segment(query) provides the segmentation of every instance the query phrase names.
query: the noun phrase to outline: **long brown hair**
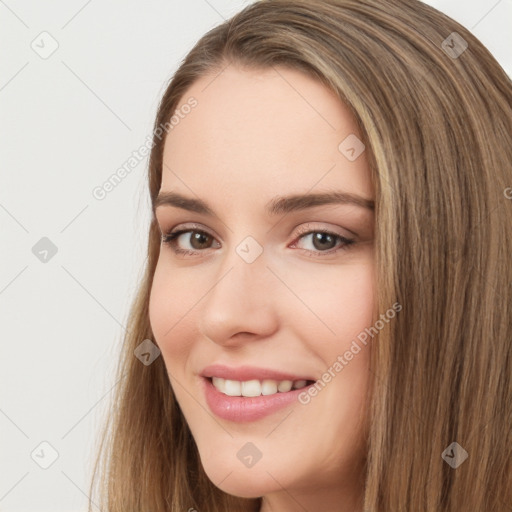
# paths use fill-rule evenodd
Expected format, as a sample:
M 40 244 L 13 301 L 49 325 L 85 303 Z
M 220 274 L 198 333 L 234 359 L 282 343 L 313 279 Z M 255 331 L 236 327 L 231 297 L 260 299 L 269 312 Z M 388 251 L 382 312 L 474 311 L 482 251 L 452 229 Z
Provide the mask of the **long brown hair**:
M 512 91 L 510 79 L 485 47 L 459 23 L 417 0 L 260 0 L 204 35 L 181 63 L 164 94 L 155 120 L 155 132 L 170 119 L 189 87 L 200 77 L 220 73 L 227 66 L 262 68 L 285 66 L 299 69 L 322 82 L 349 106 L 361 128 L 368 154 L 376 193 L 375 245 L 379 314 L 398 300 L 403 310 L 373 339 L 371 355 L 371 401 L 367 447 L 365 510 L 374 512 L 495 511 L 512 510 L 512 143 Z M 160 233 L 154 217 L 149 225 L 148 260 L 132 307 L 118 372 L 119 381 L 105 428 L 90 488 L 98 477 L 101 510 L 110 512 L 245 511 L 258 509 L 262 500 L 231 497 L 214 486 L 204 473 L 193 438 L 174 397 L 162 357 L 146 367 L 134 355 L 134 350 L 145 338 L 153 339 L 148 316 L 149 297 L 160 245 Z M 164 137 L 155 136 L 148 169 L 150 200 L 155 201 L 161 182 Z

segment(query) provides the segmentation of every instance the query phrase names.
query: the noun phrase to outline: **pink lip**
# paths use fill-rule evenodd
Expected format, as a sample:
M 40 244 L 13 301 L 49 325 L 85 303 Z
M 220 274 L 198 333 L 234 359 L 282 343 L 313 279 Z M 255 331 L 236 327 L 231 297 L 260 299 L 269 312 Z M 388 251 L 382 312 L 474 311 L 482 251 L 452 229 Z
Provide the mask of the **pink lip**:
M 233 368 L 218 364 L 206 367 L 201 373 L 206 401 L 213 414 L 225 420 L 237 422 L 249 422 L 258 420 L 298 401 L 298 395 L 306 390 L 307 386 L 303 388 L 286 392 L 269 395 L 263 395 L 256 397 L 235 397 L 226 395 L 215 388 L 211 381 L 211 377 L 218 377 L 231 380 L 243 381 L 268 379 L 279 381 L 289 380 L 294 381 L 302 380 L 315 381 L 311 376 L 306 376 L 267 369 L 248 366 L 244 366 Z
M 262 380 L 266 379 L 279 381 L 288 380 L 294 381 L 301 380 L 317 380 L 310 376 L 306 376 L 294 374 L 268 369 L 249 366 L 229 367 L 219 364 L 216 364 L 205 367 L 200 375 L 207 378 L 218 377 L 231 380 L 243 381 L 254 380 Z
M 299 394 L 308 388 L 306 387 L 281 393 L 281 392 L 271 395 L 263 395 L 256 397 L 235 397 L 226 395 L 215 388 L 210 379 L 202 377 L 204 386 L 206 401 L 212 413 L 221 418 L 229 421 L 238 422 L 249 422 L 258 420 L 279 410 L 293 403 L 297 403 Z

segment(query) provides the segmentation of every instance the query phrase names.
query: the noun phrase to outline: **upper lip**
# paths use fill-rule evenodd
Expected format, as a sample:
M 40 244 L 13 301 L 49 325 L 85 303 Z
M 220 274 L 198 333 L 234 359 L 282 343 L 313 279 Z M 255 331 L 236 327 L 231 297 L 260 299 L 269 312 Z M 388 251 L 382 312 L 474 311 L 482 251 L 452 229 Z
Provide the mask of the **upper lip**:
M 283 371 L 244 365 L 245 366 L 230 367 L 220 364 L 214 364 L 206 367 L 202 370 L 201 375 L 206 378 L 216 377 L 238 381 L 261 380 L 270 380 L 283 381 L 288 380 L 292 381 L 305 380 L 315 380 L 309 376 L 306 376 L 294 373 L 283 372 Z

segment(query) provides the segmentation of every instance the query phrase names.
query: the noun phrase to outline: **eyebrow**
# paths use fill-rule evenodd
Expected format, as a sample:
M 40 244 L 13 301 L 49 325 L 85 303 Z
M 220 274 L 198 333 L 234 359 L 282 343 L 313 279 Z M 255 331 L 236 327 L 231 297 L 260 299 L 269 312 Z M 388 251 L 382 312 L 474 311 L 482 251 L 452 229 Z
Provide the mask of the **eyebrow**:
M 349 204 L 358 206 L 373 211 L 374 209 L 374 201 L 355 194 L 341 191 L 334 191 L 332 192 L 320 193 L 300 194 L 285 196 L 278 196 L 269 201 L 265 207 L 268 214 L 272 216 L 303 210 L 317 206 L 332 204 Z M 162 206 L 172 206 L 194 212 L 211 216 L 217 216 L 212 208 L 203 200 L 196 198 L 187 197 L 176 192 L 160 192 L 153 204 L 153 211 Z

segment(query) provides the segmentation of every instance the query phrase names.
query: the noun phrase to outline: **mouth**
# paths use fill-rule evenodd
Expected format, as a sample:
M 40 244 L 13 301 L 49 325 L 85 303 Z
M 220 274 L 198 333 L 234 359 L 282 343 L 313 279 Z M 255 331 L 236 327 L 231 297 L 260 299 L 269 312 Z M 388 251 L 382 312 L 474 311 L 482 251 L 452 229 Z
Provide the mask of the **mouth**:
M 232 368 L 221 365 L 214 365 L 204 369 L 200 376 L 203 383 L 203 389 L 207 405 L 213 414 L 222 419 L 238 423 L 256 421 L 285 408 L 297 404 L 300 393 L 304 393 L 307 388 L 317 382 L 309 376 L 286 373 L 267 369 L 244 366 L 245 367 Z
M 254 379 L 243 381 L 227 379 L 219 377 L 209 377 L 208 379 L 212 384 L 215 389 L 227 396 L 238 397 L 253 397 L 274 395 L 280 393 L 286 393 L 292 390 L 300 390 L 314 383 L 314 381 L 302 379 L 298 380 L 284 380 L 264 379 L 262 380 Z

